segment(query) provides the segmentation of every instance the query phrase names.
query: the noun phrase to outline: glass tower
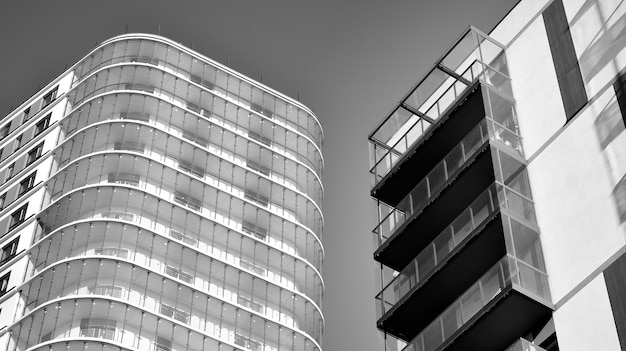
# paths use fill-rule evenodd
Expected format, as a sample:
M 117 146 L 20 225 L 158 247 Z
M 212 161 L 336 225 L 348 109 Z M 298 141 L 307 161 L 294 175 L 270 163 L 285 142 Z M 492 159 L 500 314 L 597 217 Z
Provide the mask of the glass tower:
M 128 34 L 107 40 L 5 118 L 1 125 L 0 197 L 2 201 L 0 245 L 4 246 L 0 270 L 0 350 L 319 350 L 324 323 L 320 307 L 324 288 L 321 271 L 323 257 L 322 236 L 322 128 L 313 113 L 302 104 L 168 39 L 156 35 Z

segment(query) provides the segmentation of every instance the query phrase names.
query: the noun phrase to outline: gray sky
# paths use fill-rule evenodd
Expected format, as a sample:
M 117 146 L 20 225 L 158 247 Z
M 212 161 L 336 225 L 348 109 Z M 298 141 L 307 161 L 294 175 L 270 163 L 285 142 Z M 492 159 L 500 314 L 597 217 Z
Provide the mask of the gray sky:
M 0 116 L 5 115 L 72 64 L 89 52 L 97 43 L 126 31 L 155 33 L 160 24 L 161 34 L 196 50 L 254 79 L 259 80 L 275 89 L 299 99 L 316 113 L 325 131 L 324 213 L 326 222 L 323 240 L 326 252 L 323 275 L 326 285 L 323 308 L 326 321 L 323 346 L 324 351 L 378 350 L 374 298 L 380 287 L 374 287 L 373 241 L 371 231 L 375 224 L 374 205 L 369 196 L 367 135 L 414 83 L 418 81 L 467 26 L 473 25 L 487 33 L 519 0 L 255 0 L 177 0 L 110 0 L 106 1 L 76 0 L 39 1 L 33 0 L 2 0 L 0 4 L 0 75 L 4 81 L 0 99 Z

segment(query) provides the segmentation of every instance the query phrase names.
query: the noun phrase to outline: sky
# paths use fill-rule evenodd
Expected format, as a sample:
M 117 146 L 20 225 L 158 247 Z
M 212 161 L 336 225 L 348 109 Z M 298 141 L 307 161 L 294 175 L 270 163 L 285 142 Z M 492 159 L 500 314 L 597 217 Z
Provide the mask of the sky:
M 325 160 L 323 180 L 325 191 L 323 209 L 325 220 L 323 239 L 325 258 L 323 273 L 326 288 L 323 305 L 325 328 L 322 347 L 324 351 L 378 350 L 374 297 L 381 288 L 373 283 L 377 268 L 372 258 L 374 252 L 372 229 L 375 225 L 375 204 L 369 196 L 369 162 L 367 136 L 401 98 L 431 67 L 469 24 L 488 33 L 518 0 L 180 0 L 62 0 L 48 1 L 26 0 L 0 0 L 0 75 L 3 85 L 0 101 L 0 115 L 7 114 L 107 38 L 127 32 L 160 33 L 244 74 L 292 97 L 297 97 L 317 115 L 325 132 L 323 151 Z

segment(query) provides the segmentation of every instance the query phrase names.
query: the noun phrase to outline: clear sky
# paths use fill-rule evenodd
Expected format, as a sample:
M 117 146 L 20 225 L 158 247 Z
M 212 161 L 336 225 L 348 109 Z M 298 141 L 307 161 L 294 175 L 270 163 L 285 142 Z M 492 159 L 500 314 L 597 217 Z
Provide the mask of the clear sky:
M 519 0 L 168 0 L 62 0 L 48 1 L 26 0 L 0 0 L 0 75 L 3 87 L 0 96 L 0 115 L 5 115 L 91 50 L 97 43 L 126 31 L 156 33 L 159 26 L 161 34 L 186 45 L 244 74 L 292 97 L 297 97 L 317 114 L 325 131 L 324 213 L 325 225 L 323 241 L 326 253 L 323 274 L 326 286 L 323 306 L 326 323 L 323 345 L 325 351 L 378 350 L 374 298 L 380 287 L 374 287 L 373 241 L 371 231 L 375 224 L 374 202 L 370 200 L 369 191 L 367 135 L 414 83 L 418 81 L 469 24 L 488 32 Z

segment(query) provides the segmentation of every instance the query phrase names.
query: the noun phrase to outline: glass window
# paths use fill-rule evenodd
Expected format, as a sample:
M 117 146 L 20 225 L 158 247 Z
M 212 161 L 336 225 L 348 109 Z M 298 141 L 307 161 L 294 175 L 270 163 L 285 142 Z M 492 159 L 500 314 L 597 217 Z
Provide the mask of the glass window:
M 44 108 L 54 101 L 56 98 L 56 96 L 58 91 L 58 87 L 55 87 L 55 88 L 43 97 L 43 101 L 42 108 Z
M 49 127 L 50 120 L 51 118 L 51 114 L 48 114 L 48 115 L 37 123 L 35 129 L 35 136 L 39 135 L 41 133 Z
M 10 131 L 11 123 L 8 123 L 7 125 L 0 130 L 0 140 L 3 139 L 9 135 Z
M 24 123 L 29 120 L 30 116 L 31 118 L 30 111 L 30 107 L 28 108 L 26 108 L 23 113 L 23 123 Z
M 33 172 L 33 173 L 23 180 L 20 184 L 18 195 L 21 195 L 25 193 L 29 190 L 34 186 L 36 176 L 36 172 Z
M 8 288 L 10 273 L 10 272 L 1 277 L 0 280 L 0 295 L 1 295 L 7 292 Z
M 102 338 L 112 340 L 114 339 L 116 325 L 116 321 L 102 318 L 89 318 L 81 320 L 80 332 L 82 337 L 87 337 Z
M 0 196 L 0 209 L 4 208 L 4 206 L 6 198 L 6 193 L 5 193 L 1 195 Z
M 27 160 L 26 164 L 29 165 L 33 163 L 35 161 L 42 155 L 43 151 L 43 143 L 42 143 L 32 149 L 28 152 Z
M 11 218 L 11 222 L 9 229 L 10 230 L 14 228 L 25 220 L 26 216 L 27 208 L 28 204 L 25 204 L 25 205 L 13 213 L 12 212 Z
M 18 243 L 19 241 L 19 237 L 18 237 L 2 248 L 2 251 L 0 259 L 0 263 L 3 263 L 9 260 L 15 256 L 17 252 Z
M 8 181 L 13 175 L 14 170 L 15 166 L 15 163 L 13 163 L 7 167 L 7 173 L 6 171 L 5 181 Z
M 22 145 L 23 134 L 16 137 L 14 146 L 14 150 L 18 150 Z

